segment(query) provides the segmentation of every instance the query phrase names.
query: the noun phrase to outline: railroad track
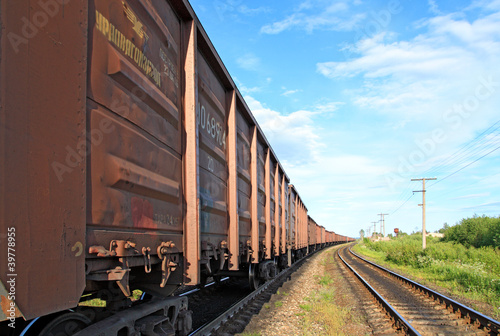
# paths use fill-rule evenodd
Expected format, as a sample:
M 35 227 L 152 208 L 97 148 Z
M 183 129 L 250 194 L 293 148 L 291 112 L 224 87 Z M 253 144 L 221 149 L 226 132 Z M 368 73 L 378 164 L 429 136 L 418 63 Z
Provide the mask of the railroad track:
M 253 316 L 259 313 L 263 305 L 270 300 L 271 296 L 290 278 L 291 274 L 300 268 L 307 259 L 316 253 L 315 252 L 304 257 L 288 268 L 279 273 L 274 279 L 267 282 L 251 293 L 247 296 L 236 303 L 216 318 L 191 333 L 189 336 L 222 335 L 224 336 L 242 332 Z
M 379 305 L 390 319 L 392 325 L 396 332 L 411 335 L 498 335 L 500 330 L 500 323 L 437 292 L 371 262 L 359 256 L 350 250 L 350 245 L 338 250 L 338 256 L 372 294 L 376 299 Z
M 252 292 L 247 280 L 242 278 L 227 278 L 226 281 L 222 280 L 218 283 L 208 283 L 204 289 L 194 290 L 182 294 L 179 296 L 187 296 L 189 301 L 189 308 L 192 312 L 192 326 L 194 331 L 216 318 L 231 307 L 237 302 L 241 300 Z

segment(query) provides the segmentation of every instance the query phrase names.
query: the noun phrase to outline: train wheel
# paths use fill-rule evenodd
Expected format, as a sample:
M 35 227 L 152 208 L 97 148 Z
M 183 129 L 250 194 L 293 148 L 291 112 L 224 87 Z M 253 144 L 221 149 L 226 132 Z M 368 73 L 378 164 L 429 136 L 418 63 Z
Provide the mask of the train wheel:
M 70 336 L 81 330 L 82 330 L 91 324 L 91 320 L 83 314 L 72 312 L 62 314 L 47 324 L 40 333 L 39 336 L 66 335 Z
M 255 290 L 259 287 L 260 283 L 260 279 L 258 277 L 258 264 L 250 264 L 249 267 L 249 282 L 251 290 Z

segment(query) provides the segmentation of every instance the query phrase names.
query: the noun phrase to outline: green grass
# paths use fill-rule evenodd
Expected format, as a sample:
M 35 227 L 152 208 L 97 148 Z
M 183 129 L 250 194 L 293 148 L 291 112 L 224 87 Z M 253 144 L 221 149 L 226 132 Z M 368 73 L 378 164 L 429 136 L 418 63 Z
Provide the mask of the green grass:
M 106 301 L 97 298 L 94 299 L 80 302 L 79 305 L 80 306 L 93 307 L 106 307 Z
M 103 300 L 99 298 L 95 298 L 90 300 L 84 300 L 85 296 L 83 295 L 82 300 L 79 304 L 79 306 L 98 307 L 106 307 L 106 301 Z M 136 301 L 139 300 L 142 295 L 143 292 L 139 290 L 133 290 L 132 293 L 132 301 Z M 90 296 L 91 295 L 86 295 L 86 296 Z
M 302 335 L 318 335 L 318 327 L 322 327 L 325 331 L 325 335 L 343 335 L 342 329 L 345 324 L 352 319 L 352 312 L 348 309 L 337 306 L 334 302 L 336 293 L 336 289 L 333 285 L 333 280 L 330 274 L 326 273 L 324 275 L 316 277 L 316 281 L 320 286 L 319 290 L 315 291 L 311 296 L 304 298 L 307 303 L 299 305 L 301 312 L 295 315 L 302 317 Z M 334 261 L 332 254 L 328 254 L 320 264 L 326 268 Z
M 465 246 L 457 243 L 440 241 L 438 238 L 427 237 L 427 248 L 422 250 L 421 235 L 411 235 L 387 241 L 372 242 L 366 239 L 355 247 L 354 251 L 358 252 L 390 267 L 395 267 L 411 275 L 436 284 L 449 290 L 453 293 L 474 300 L 482 301 L 495 307 L 500 307 L 500 249 L 492 247 L 484 247 L 478 248 Z M 498 308 L 497 316 L 492 316 L 498 319 L 500 312 Z
M 319 280 L 319 284 L 326 286 L 330 285 L 333 281 L 333 280 L 329 274 L 327 274 L 322 276 L 321 276 Z
M 282 291 L 278 289 L 277 294 L 279 295 L 288 296 L 289 294 L 290 293 L 284 292 L 282 292 Z
M 299 305 L 300 308 L 308 312 L 310 312 L 312 309 L 312 305 L 310 304 L 303 304 Z

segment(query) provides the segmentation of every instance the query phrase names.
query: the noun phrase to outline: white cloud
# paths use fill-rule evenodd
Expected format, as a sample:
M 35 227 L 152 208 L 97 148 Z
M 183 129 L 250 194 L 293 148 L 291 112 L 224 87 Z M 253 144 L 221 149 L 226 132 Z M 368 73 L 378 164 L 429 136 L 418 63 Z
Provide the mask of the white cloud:
M 253 87 L 249 88 L 245 86 L 240 86 L 239 88 L 242 93 L 244 94 L 248 94 L 252 93 L 261 92 L 262 90 L 262 88 L 260 87 Z
M 251 53 L 247 53 L 236 60 L 237 65 L 243 69 L 250 71 L 256 71 L 260 68 L 261 64 L 260 58 Z
M 330 113 L 338 110 L 340 106 L 344 105 L 344 103 L 342 102 L 324 102 L 326 103 L 321 103 L 317 104 L 314 108 L 316 112 L 317 111 L 323 113 Z
M 407 41 L 393 41 L 394 35 L 382 33 L 360 41 L 353 45 L 345 48 L 359 57 L 345 62 L 326 62 L 317 64 L 318 72 L 329 78 L 350 77 L 362 74 L 364 78 L 376 78 L 389 77 L 393 79 L 410 81 L 443 78 L 468 78 L 470 73 L 490 69 L 485 69 L 489 64 L 484 62 L 485 57 L 488 61 L 498 60 L 500 52 L 500 13 L 496 13 L 471 22 L 461 19 L 459 14 L 452 14 L 444 16 L 437 16 L 423 22 L 422 26 L 427 28 L 427 32 Z
M 429 7 L 429 11 L 432 13 L 437 14 L 441 14 L 435 0 L 428 0 Z
M 490 10 L 500 10 L 500 0 L 474 0 L 468 9 L 473 9 L 478 8 Z
M 390 114 L 402 120 L 427 121 L 428 125 L 442 125 L 448 111 L 458 105 L 463 105 L 475 97 L 484 78 L 492 78 L 495 83 L 500 81 L 500 69 L 496 66 L 500 61 L 500 13 L 493 13 L 468 22 L 462 13 L 453 13 L 448 15 L 436 16 L 424 21 L 420 26 L 427 31 L 411 39 L 396 41 L 394 34 L 384 33 L 360 41 L 345 48 L 357 56 L 351 60 L 317 63 L 317 72 L 331 79 L 359 77 L 363 83 L 358 89 L 348 92 L 354 104 L 364 109 L 368 108 L 381 114 Z M 491 120 L 497 113 L 494 106 L 499 94 L 493 94 L 487 99 L 481 99 L 473 114 L 481 113 L 481 118 L 470 118 L 460 126 L 474 129 L 485 126 L 484 120 Z M 497 86 L 494 91 L 500 90 Z
M 476 51 L 489 53 L 500 50 L 499 45 L 500 30 L 498 28 L 500 21 L 500 13 L 494 13 L 470 22 L 461 17 L 457 14 L 452 14 L 444 16 L 439 16 L 429 19 L 426 23 L 429 28 L 435 35 L 440 36 L 442 40 L 446 40 L 450 42 L 449 38 L 454 38 L 463 41 L 463 48 L 468 48 Z
M 254 15 L 263 13 L 270 12 L 270 8 L 266 7 L 249 8 L 249 7 L 245 5 L 242 5 L 237 7 L 237 11 L 242 14 L 249 15 Z
M 249 87 L 245 85 L 240 81 L 238 77 L 234 76 L 233 79 L 236 84 L 236 85 L 239 90 L 244 96 L 246 95 L 250 95 L 254 93 L 257 93 L 262 92 L 269 88 L 269 84 L 272 82 L 272 78 L 268 77 L 264 79 L 260 80 L 257 86 Z
M 388 144 L 388 156 L 383 152 L 380 159 L 387 163 L 386 173 L 366 156 L 364 164 L 378 170 L 382 176 L 397 176 L 397 194 L 412 178 L 419 177 L 422 172 L 433 172 L 428 176 L 446 177 L 488 149 L 486 142 L 470 160 L 444 167 L 438 165 L 461 146 L 498 120 L 498 107 L 500 103 L 500 67 L 500 13 L 489 13 L 494 8 L 489 1 L 480 12 L 476 11 L 473 15 L 463 12 L 435 16 L 418 22 L 419 35 L 402 40 L 398 35 L 386 31 L 343 48 L 352 56 L 349 60 L 317 63 L 317 72 L 334 81 L 359 81 L 356 89 L 343 90 L 354 106 L 369 118 L 376 116 L 381 120 L 387 120 L 387 129 L 391 131 L 394 144 Z M 496 167 L 498 160 L 493 154 L 432 187 L 429 196 L 429 225 L 438 228 L 446 221 L 463 213 L 491 213 L 498 212 L 498 198 L 487 192 L 500 184 L 495 168 L 488 172 L 486 166 Z M 405 223 L 405 218 L 419 216 L 419 194 L 404 204 L 411 195 L 411 185 L 408 193 L 403 191 L 399 200 L 388 206 L 379 205 L 379 211 L 400 209 L 390 220 L 399 220 L 398 226 L 406 232 L 413 230 Z M 431 143 L 434 130 L 440 132 L 444 140 Z M 352 223 L 354 219 L 364 221 L 360 216 L 353 217 L 345 216 L 344 220 Z M 367 186 L 369 181 L 358 175 L 360 181 L 352 182 Z M 394 199 L 394 195 L 385 197 L 387 191 L 383 190 L 379 198 Z M 428 4 L 435 13 L 439 10 L 431 0 Z M 360 191 L 357 195 L 359 201 L 369 193 Z M 367 176 L 377 179 L 380 175 L 367 172 Z M 355 207 L 346 202 L 346 208 L 355 211 Z M 488 146 L 494 146 L 497 140 L 492 138 Z M 478 173 L 478 180 L 474 180 L 470 174 Z M 329 216 L 323 213 L 323 221 Z M 450 116 L 457 118 L 451 123 Z M 483 98 L 481 93 L 487 93 Z
M 321 138 L 320 126 L 316 123 L 321 119 L 335 112 L 343 104 L 336 102 L 323 102 L 318 104 L 311 109 L 307 110 L 299 110 L 286 115 L 265 106 L 260 102 L 251 96 L 247 95 L 244 98 L 246 102 L 279 158 L 285 162 L 290 166 L 298 166 L 318 161 L 323 155 L 321 152 L 327 148 L 326 143 L 330 140 Z
M 342 145 L 349 141 L 344 138 L 345 134 L 332 129 L 322 133 L 325 116 L 336 112 L 344 104 L 336 102 L 321 102 L 309 110 L 300 110 L 286 115 L 265 106 L 254 98 L 250 96 L 245 96 L 245 100 L 291 179 L 291 183 L 295 185 L 300 195 L 308 207 L 310 215 L 329 229 L 341 233 L 348 233 L 351 226 L 356 225 L 353 216 L 344 216 L 341 222 L 340 216 L 344 213 L 358 213 L 362 210 L 360 204 L 361 200 L 366 200 L 374 193 L 380 194 L 387 192 L 384 184 L 383 175 L 389 168 L 377 163 L 377 158 L 371 158 L 367 156 L 347 153 L 351 149 Z M 382 205 L 373 201 L 368 208 L 376 213 Z M 325 212 L 325 206 L 331 209 Z
M 280 95 L 285 96 L 287 97 L 294 94 L 298 92 L 299 92 L 303 91 L 300 89 L 297 89 L 293 90 L 287 90 Z
M 461 209 L 461 210 L 466 211 L 473 211 L 479 213 L 491 213 L 496 215 L 500 212 L 498 210 L 500 206 L 500 202 L 492 202 L 488 203 L 485 203 L 472 206 Z
M 266 13 L 272 10 L 268 7 L 261 7 L 251 8 L 246 5 L 240 5 L 241 1 L 215 1 L 213 4 L 215 11 L 218 15 L 221 21 L 229 19 L 232 20 L 238 20 L 240 14 L 247 16 L 254 16 L 262 13 Z M 204 9 L 201 4 L 199 7 L 201 7 Z
M 487 192 L 488 193 L 473 194 L 456 197 L 452 198 L 452 200 L 466 199 L 479 198 L 487 197 L 491 195 L 491 193 Z
M 267 138 L 280 158 L 287 158 L 286 161 L 291 165 L 295 165 L 314 160 L 317 155 L 318 148 L 322 147 L 319 138 L 314 129 L 312 117 L 316 112 L 301 110 L 285 115 L 264 106 L 258 101 L 252 97 L 247 95 L 244 98 Z
M 317 64 L 318 72 L 329 78 L 350 77 L 362 74 L 366 78 L 378 78 L 391 76 L 398 80 L 433 79 L 444 75 L 453 76 L 462 69 L 464 64 L 470 64 L 475 62 L 473 54 L 462 48 L 448 45 L 439 46 L 434 44 L 430 39 L 420 39 L 409 42 L 403 41 L 390 43 L 386 41 L 386 34 L 382 33 L 370 38 L 358 42 L 354 50 L 361 56 L 349 62 L 326 62 Z
M 348 2 L 337 2 L 333 4 L 329 2 L 324 2 L 320 4 L 313 4 L 309 1 L 301 4 L 295 12 L 284 19 L 265 25 L 261 29 L 261 33 L 270 34 L 278 34 L 286 30 L 294 28 L 302 29 L 309 33 L 319 29 L 323 30 L 346 31 L 350 31 L 367 16 L 363 13 L 354 14 L 349 12 L 350 6 Z
M 352 227 L 357 227 L 369 222 L 370 218 L 363 218 L 364 212 L 378 213 L 383 209 L 389 208 L 386 201 L 388 197 L 386 188 L 378 188 L 383 181 L 381 177 L 387 169 L 376 160 L 362 155 L 348 154 L 326 147 L 321 152 L 316 161 L 298 166 L 284 167 L 308 208 L 309 215 L 328 229 L 340 233 L 352 232 Z
M 281 21 L 275 22 L 271 24 L 266 25 L 261 28 L 261 33 L 270 34 L 277 34 L 282 32 L 288 29 L 301 23 L 301 19 L 298 18 L 297 15 L 292 15 Z

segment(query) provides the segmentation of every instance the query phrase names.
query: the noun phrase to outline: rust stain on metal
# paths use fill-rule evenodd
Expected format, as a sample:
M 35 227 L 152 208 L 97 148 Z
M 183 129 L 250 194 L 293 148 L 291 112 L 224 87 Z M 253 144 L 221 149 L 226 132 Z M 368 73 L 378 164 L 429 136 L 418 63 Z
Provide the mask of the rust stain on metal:
M 15 304 L 13 300 L 9 300 L 7 296 L 0 295 L 0 303 L 1 309 L 3 316 L 2 315 L 2 320 L 6 320 L 12 318 L 22 317 L 23 315 Z
M 154 215 L 154 211 L 153 207 L 149 201 L 141 198 L 136 197 L 132 197 L 131 202 L 131 214 L 134 227 L 153 228 L 157 228 L 157 226 L 153 220 Z M 170 223 L 174 224 L 172 219 L 170 219 Z

